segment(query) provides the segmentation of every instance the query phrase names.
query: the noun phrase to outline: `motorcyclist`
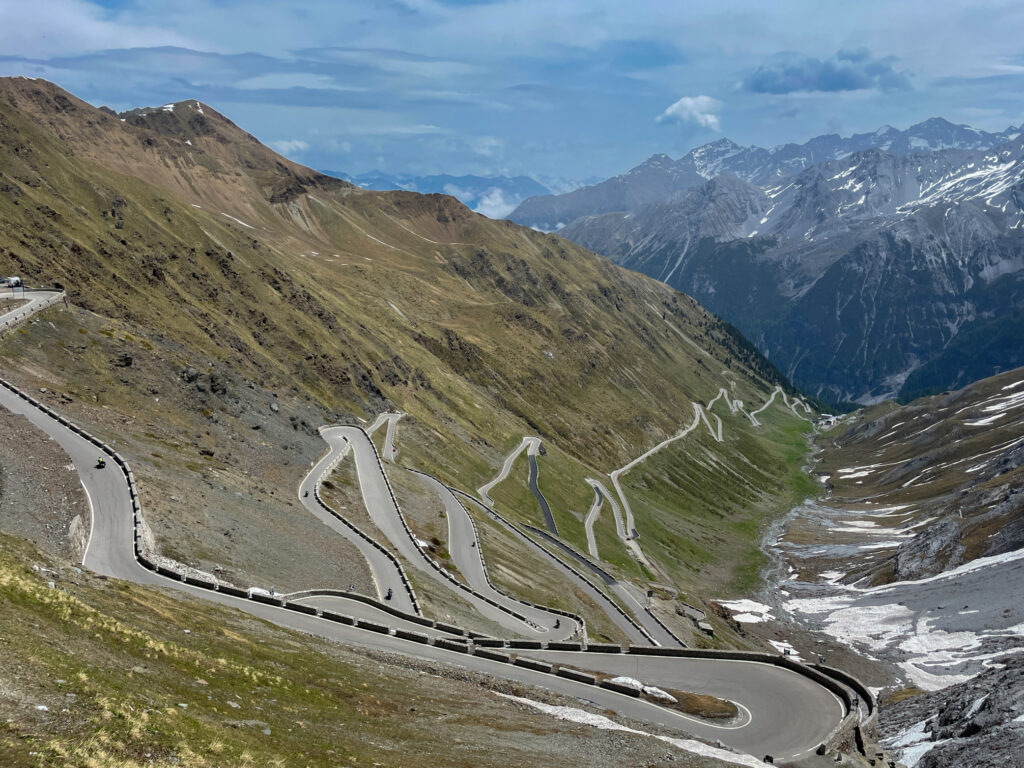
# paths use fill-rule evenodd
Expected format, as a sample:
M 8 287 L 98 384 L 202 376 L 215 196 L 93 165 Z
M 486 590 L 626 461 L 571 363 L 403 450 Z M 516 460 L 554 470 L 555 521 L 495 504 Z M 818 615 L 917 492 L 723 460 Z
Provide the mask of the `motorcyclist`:
M 556 618 L 555 625 L 554 623 L 554 628 L 557 629 L 560 627 L 560 619 Z
M 386 600 L 390 600 L 392 599 L 393 591 L 390 587 L 387 591 L 385 598 Z
M 105 464 L 105 460 L 104 457 L 100 456 L 97 461 L 97 467 L 100 468 L 104 468 Z

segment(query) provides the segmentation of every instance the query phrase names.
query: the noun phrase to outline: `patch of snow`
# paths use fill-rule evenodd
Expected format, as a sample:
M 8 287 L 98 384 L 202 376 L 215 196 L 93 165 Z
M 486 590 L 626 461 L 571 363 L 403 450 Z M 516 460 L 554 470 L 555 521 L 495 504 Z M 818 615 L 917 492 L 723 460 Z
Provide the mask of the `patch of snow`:
M 643 683 L 631 677 L 620 676 L 611 679 L 610 682 L 638 691 L 642 691 L 644 687 Z
M 847 575 L 843 571 L 825 571 L 820 574 L 820 576 L 827 584 L 834 584 Z
M 965 426 L 985 426 L 993 423 L 1005 415 L 1002 411 L 989 416 L 976 420 L 963 422 Z
M 255 229 L 254 227 L 241 220 L 234 217 L 226 213 L 222 212 L 222 215 L 243 226 L 250 229 Z
M 888 746 L 895 748 L 904 747 L 930 739 L 930 735 L 925 731 L 928 720 L 922 720 L 899 734 L 891 741 L 887 742 Z
M 167 104 L 162 107 L 161 110 L 167 112 L 173 112 L 174 110 L 174 104 Z
M 643 686 L 643 693 L 648 696 L 671 704 L 677 703 L 677 699 L 673 696 L 664 691 L 659 688 L 652 686 Z
M 769 640 L 769 644 L 782 654 L 790 658 L 795 661 L 803 661 L 801 656 L 791 644 L 785 641 Z
M 734 612 L 733 619 L 738 622 L 743 623 L 760 623 L 774 619 L 769 606 L 747 599 L 742 599 L 733 601 L 718 601 L 720 605 Z
M 966 718 L 970 718 L 976 715 L 988 697 L 987 692 L 974 701 L 965 716 Z
M 824 618 L 824 628 L 827 634 L 845 641 L 862 645 L 876 651 L 887 647 L 899 639 L 910 634 L 914 628 L 914 613 L 906 607 L 895 604 L 871 605 L 852 605 L 853 599 L 845 596 L 816 598 L 800 598 L 788 601 L 785 605 L 786 610 L 793 613 L 816 614 L 828 614 Z

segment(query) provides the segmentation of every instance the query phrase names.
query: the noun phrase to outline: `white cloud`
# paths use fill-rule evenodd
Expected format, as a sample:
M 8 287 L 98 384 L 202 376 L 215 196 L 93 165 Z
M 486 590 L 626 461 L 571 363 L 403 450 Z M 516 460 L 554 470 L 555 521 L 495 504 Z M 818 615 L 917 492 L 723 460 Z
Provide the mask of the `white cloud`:
M 722 108 L 722 102 L 705 95 L 700 95 L 693 97 L 683 97 L 671 105 L 655 119 L 658 123 L 671 122 L 691 122 L 714 131 L 720 131 L 720 121 L 717 112 Z
M 302 152 L 309 149 L 309 144 L 302 140 L 292 139 L 290 140 L 284 140 L 274 141 L 270 143 L 273 148 L 282 154 L 288 155 Z
M 175 31 L 152 17 L 140 19 L 137 24 L 112 18 L 103 8 L 85 0 L 49 0 L 44 3 L 0 3 L 0 49 L 8 56 L 17 55 L 39 57 L 126 47 L 191 46 L 196 44 L 191 31 Z
M 481 196 L 474 211 L 493 219 L 501 219 L 508 215 L 516 208 L 518 201 L 514 199 L 507 198 L 501 189 L 495 187 L 489 189 Z
M 235 84 L 235 87 L 246 90 L 303 88 L 321 90 L 331 90 L 353 92 L 365 92 L 367 88 L 340 86 L 332 76 L 308 73 L 272 72 L 244 79 Z
M 487 157 L 492 157 L 504 147 L 504 141 L 494 136 L 481 136 L 472 140 L 471 147 L 476 154 Z
M 473 198 L 474 194 L 472 191 L 461 188 L 454 184 L 449 183 L 443 186 L 442 191 L 446 194 L 456 198 L 465 203 Z

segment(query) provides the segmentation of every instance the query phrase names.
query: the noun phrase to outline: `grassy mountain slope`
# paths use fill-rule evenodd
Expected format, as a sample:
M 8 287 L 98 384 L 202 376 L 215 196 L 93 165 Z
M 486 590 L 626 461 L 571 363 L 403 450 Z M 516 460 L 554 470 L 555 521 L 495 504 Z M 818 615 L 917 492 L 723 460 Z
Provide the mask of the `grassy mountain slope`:
M 207 569 L 217 564 L 242 579 L 275 579 L 278 588 L 310 586 L 328 552 L 302 557 L 309 542 L 328 538 L 291 499 L 304 466 L 323 450 L 314 430 L 319 423 L 370 416 L 387 406 L 402 408 L 402 460 L 469 490 L 493 476 L 501 458 L 525 434 L 537 434 L 557 448 L 541 478 L 577 478 L 609 471 L 677 430 L 693 399 L 707 401 L 722 386 L 749 403 L 761 401 L 781 377 L 744 339 L 687 297 L 643 276 L 629 273 L 562 239 L 474 214 L 449 196 L 367 192 L 283 160 L 207 106 L 191 102 L 116 116 L 91 107 L 42 80 L 0 79 L 0 263 L 32 284 L 60 283 L 78 309 L 56 309 L 0 346 L 6 375 L 27 386 L 44 387 L 55 404 L 94 427 L 126 452 L 143 484 L 150 521 L 165 551 Z M 589 502 L 588 488 L 562 492 L 580 514 Z

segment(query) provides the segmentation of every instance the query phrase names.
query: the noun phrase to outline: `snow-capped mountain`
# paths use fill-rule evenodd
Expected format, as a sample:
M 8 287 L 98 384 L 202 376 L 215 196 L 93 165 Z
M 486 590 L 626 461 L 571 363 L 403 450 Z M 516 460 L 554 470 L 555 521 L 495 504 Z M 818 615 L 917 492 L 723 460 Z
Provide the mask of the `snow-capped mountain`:
M 725 138 L 696 148 L 675 161 L 665 155 L 655 155 L 629 171 L 593 186 L 583 187 L 566 194 L 527 198 L 508 216 L 513 221 L 547 231 L 559 230 L 581 216 L 612 212 L 628 212 L 665 199 L 679 191 L 697 186 L 714 177 L 727 173 L 758 185 L 772 184 L 820 163 L 838 160 L 868 149 L 878 149 L 892 154 L 903 155 L 948 149 L 987 150 L 1018 137 L 1022 129 L 1012 127 L 1000 133 L 991 133 L 952 123 L 940 118 L 932 118 L 900 131 L 887 125 L 871 133 L 857 134 L 844 138 L 836 134 L 818 136 L 802 144 L 791 143 L 768 149 L 755 146 L 743 147 Z
M 944 353 L 960 332 L 1005 321 L 1024 305 L 1024 139 L 1017 137 L 992 150 L 951 149 L 902 155 L 873 148 L 824 162 L 764 187 L 727 174 L 632 213 L 614 213 L 580 218 L 560 234 L 690 294 L 748 334 L 796 384 L 827 399 L 871 401 L 898 393 L 908 374 Z M 958 369 L 949 383 L 965 383 L 971 376 Z M 990 366 L 974 377 L 992 374 Z

